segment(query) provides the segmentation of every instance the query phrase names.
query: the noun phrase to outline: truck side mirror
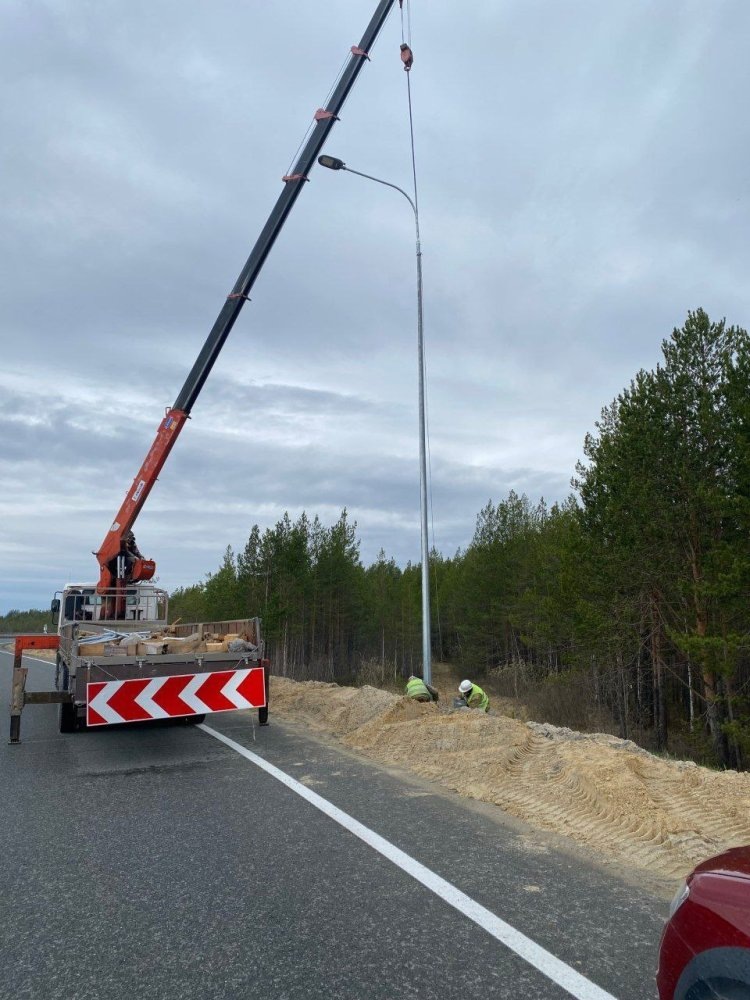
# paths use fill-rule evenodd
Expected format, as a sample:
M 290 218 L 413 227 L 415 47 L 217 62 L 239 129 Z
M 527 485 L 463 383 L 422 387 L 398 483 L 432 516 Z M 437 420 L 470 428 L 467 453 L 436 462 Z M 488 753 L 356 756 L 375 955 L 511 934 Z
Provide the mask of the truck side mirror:
M 54 617 L 59 614 L 61 604 L 60 599 L 54 598 L 51 603 L 51 613 Z

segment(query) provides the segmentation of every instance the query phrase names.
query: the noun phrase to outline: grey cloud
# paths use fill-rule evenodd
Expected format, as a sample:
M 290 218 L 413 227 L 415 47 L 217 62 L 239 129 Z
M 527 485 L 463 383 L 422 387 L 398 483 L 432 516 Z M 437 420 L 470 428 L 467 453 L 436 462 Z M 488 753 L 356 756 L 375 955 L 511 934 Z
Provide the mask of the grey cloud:
M 558 5 L 479 0 L 457 13 L 454 2 L 414 3 L 413 89 L 420 188 L 436 541 L 445 553 L 469 542 L 478 508 L 510 490 L 563 500 L 587 429 L 638 368 L 656 364 L 661 340 L 697 305 L 746 327 L 750 324 L 746 97 L 750 74 L 744 51 L 750 12 L 744 0 Z M 371 14 L 371 0 L 273 5 L 134 3 L 8 0 L 0 14 L 0 63 L 4 71 L 0 313 L 0 463 L 5 483 L 0 505 L 1 604 L 37 603 L 68 574 L 92 576 L 91 554 L 151 442 L 164 407 L 172 403 L 281 188 L 280 177 L 348 50 Z M 194 580 L 215 566 L 226 542 L 241 544 L 253 521 L 271 525 L 284 509 L 334 516 L 345 505 L 354 510 L 367 559 L 382 546 L 401 561 L 418 557 L 414 239 L 411 211 L 395 193 L 316 167 L 245 308 L 139 523 L 170 585 Z M 392 19 L 348 102 L 327 149 L 357 168 L 409 187 L 410 167 L 399 27 Z

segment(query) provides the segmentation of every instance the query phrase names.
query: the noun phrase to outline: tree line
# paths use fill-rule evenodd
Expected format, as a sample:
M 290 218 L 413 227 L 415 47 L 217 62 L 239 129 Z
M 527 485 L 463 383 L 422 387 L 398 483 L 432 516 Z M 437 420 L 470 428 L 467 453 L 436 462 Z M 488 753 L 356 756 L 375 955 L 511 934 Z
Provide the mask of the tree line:
M 750 340 L 744 330 L 713 321 L 699 309 L 662 344 L 663 358 L 654 371 L 641 371 L 607 408 L 586 440 L 569 499 L 553 506 L 513 493 L 479 511 L 471 544 L 451 557 L 431 552 L 433 657 L 532 706 L 547 719 L 584 728 L 599 725 L 658 750 L 670 750 L 723 766 L 744 767 L 750 760 L 750 611 L 747 600 L 750 575 Z M 303 514 L 294 522 L 287 515 L 263 533 L 256 525 L 241 553 L 227 549 L 221 567 L 202 582 L 173 593 L 171 614 L 192 620 L 260 615 L 276 671 L 293 677 L 346 680 L 385 676 L 404 677 L 421 667 L 420 567 L 400 567 L 382 551 L 372 566 L 362 565 L 355 525 L 344 511 L 331 527 Z
M 582 729 L 601 728 L 648 746 L 716 765 L 744 768 L 750 764 L 750 340 L 745 330 L 712 320 L 699 308 L 662 345 L 662 359 L 654 371 L 640 371 L 603 413 L 585 443 L 568 500 L 551 506 L 514 493 L 481 509 L 470 544 L 450 557 L 432 550 L 431 569 L 432 655 L 501 695 L 518 699 L 538 719 Z M 283 518 L 272 528 L 253 527 L 242 551 L 226 550 L 221 565 L 203 581 L 177 590 L 171 597 L 170 617 L 198 621 L 260 616 L 275 671 L 294 678 L 384 683 L 421 670 L 420 565 L 399 566 L 383 552 L 367 567 L 361 560 L 355 525 L 344 509 L 335 524 L 325 525 L 316 517 Z M 0 632 L 41 628 L 49 613 L 14 611 L 0 619 Z
M 32 609 L 24 611 L 17 609 L 11 609 L 4 615 L 0 615 L 0 634 L 10 634 L 28 632 L 42 632 L 45 625 L 54 632 L 56 628 L 56 622 L 49 610 Z

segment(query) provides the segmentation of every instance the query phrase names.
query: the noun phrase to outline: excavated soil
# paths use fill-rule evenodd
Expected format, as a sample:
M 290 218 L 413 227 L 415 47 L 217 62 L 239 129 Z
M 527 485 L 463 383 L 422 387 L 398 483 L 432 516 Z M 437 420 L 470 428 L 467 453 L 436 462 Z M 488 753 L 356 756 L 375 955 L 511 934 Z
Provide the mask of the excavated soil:
M 584 734 L 557 727 L 471 711 L 451 711 L 433 704 L 421 704 L 372 687 L 350 688 L 316 682 L 301 683 L 272 677 L 271 712 L 282 719 L 297 721 L 334 736 L 350 748 L 386 764 L 408 769 L 466 796 L 500 806 L 506 812 L 537 827 L 563 835 L 619 863 L 667 877 L 685 875 L 698 862 L 733 845 L 750 843 L 750 774 L 712 771 L 690 762 L 669 761 L 655 756 L 632 743 L 606 734 Z

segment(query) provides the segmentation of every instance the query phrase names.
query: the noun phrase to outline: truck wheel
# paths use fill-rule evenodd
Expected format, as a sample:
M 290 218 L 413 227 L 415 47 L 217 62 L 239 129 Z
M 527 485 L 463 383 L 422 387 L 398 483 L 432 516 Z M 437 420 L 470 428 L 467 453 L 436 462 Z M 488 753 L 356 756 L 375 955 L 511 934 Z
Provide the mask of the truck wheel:
M 67 703 L 60 703 L 59 708 L 59 731 L 62 733 L 72 733 L 76 731 L 77 727 L 77 711 L 74 703 L 71 702 Z

